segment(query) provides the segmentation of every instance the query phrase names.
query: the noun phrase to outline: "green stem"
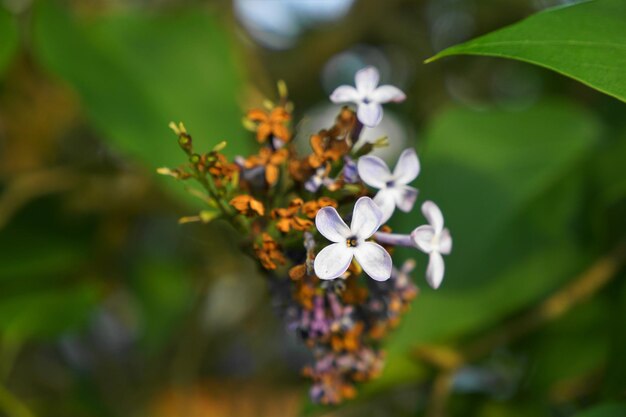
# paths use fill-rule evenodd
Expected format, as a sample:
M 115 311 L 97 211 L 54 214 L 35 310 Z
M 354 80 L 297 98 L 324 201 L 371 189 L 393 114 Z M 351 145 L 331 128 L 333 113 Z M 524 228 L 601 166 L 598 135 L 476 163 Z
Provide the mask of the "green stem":
M 233 217 L 233 213 L 224 203 L 220 197 L 212 182 L 208 180 L 206 176 L 195 167 L 194 168 L 197 179 L 203 187 L 215 201 L 222 213 L 230 218 Z
M 215 201 L 219 209 L 233 226 L 241 232 L 247 232 L 248 226 L 244 219 L 243 219 L 234 212 L 230 206 L 226 204 L 220 196 L 213 182 L 196 167 L 194 167 L 196 178 L 214 201 Z

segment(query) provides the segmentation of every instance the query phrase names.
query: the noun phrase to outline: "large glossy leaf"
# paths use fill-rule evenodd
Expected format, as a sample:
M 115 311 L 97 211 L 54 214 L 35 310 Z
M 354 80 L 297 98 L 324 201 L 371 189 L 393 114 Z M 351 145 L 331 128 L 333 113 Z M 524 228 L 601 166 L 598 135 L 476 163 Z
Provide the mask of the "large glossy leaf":
M 484 55 L 516 59 L 548 68 L 575 79 L 589 86 L 626 102 L 626 30 L 624 30 L 624 18 L 626 14 L 626 3 L 622 0 L 594 0 L 573 5 L 546 10 L 508 27 L 444 50 L 428 60 L 427 63 L 445 56 L 464 54 L 469 55 Z
M 230 141 L 226 151 L 232 154 L 244 152 L 249 141 L 241 135 L 241 114 L 236 102 L 237 87 L 239 83 L 238 73 L 230 53 L 228 38 L 213 16 L 204 11 L 197 9 L 160 15 L 127 12 L 88 18 L 72 15 L 52 1 L 41 1 L 35 11 L 34 22 L 34 43 L 38 58 L 43 65 L 66 80 L 78 93 L 92 123 L 115 148 L 138 159 L 151 169 L 163 166 L 175 166 L 184 161 L 184 154 L 178 148 L 175 137 L 168 127 L 169 121 L 183 121 L 194 137 L 194 141 L 199 151 L 208 150 L 213 145 L 223 140 Z
M 18 46 L 18 26 L 13 16 L 8 13 L 8 11 L 0 6 L 0 74 L 1 76 L 7 66 L 10 62 Z

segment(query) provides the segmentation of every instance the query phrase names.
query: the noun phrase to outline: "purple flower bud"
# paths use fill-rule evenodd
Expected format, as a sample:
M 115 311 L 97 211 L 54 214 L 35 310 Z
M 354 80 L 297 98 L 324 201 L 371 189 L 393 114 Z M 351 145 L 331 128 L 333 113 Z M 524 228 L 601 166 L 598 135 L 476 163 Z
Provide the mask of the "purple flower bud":
M 310 328 L 312 335 L 318 336 L 323 336 L 327 334 L 330 330 L 330 326 L 328 321 L 325 316 L 324 303 L 322 296 L 316 296 L 314 299 L 313 316 L 313 320 L 311 324 Z
M 344 156 L 344 162 L 343 175 L 345 183 L 353 184 L 359 182 L 359 178 L 357 166 L 353 159 L 348 156 Z

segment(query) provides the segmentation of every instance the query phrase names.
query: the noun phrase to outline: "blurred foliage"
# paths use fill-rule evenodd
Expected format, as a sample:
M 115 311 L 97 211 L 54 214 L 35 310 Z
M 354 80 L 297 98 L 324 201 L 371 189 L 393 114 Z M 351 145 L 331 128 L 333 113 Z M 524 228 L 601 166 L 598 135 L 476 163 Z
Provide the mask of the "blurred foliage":
M 427 133 L 427 147 L 424 151 L 423 178 L 419 189 L 439 203 L 447 214 L 447 227 L 455 231 L 455 255 L 447 264 L 447 275 L 459 278 L 438 292 L 423 288 L 420 300 L 406 318 L 402 328 L 393 336 L 389 347 L 390 351 L 405 351 L 414 343 L 431 343 L 473 332 L 490 325 L 519 308 L 538 299 L 567 279 L 584 264 L 585 252 L 576 242 L 576 234 L 564 232 L 579 214 L 572 211 L 580 204 L 582 178 L 574 172 L 574 167 L 584 159 L 598 139 L 599 125 L 592 115 L 565 102 L 553 101 L 539 104 L 523 111 L 494 110 L 477 112 L 465 109 L 450 109 L 437 117 Z M 408 216 L 403 229 L 409 229 L 416 220 Z M 405 372 L 410 368 L 403 364 L 398 368 Z M 423 317 L 438 317 L 435 321 Z M 388 369 L 394 366 L 390 360 Z
M 231 2 L 167 1 L 26 2 L 11 0 L 0 11 L 0 416 L 252 415 L 306 415 L 603 417 L 625 415 L 625 361 L 626 288 L 620 244 L 626 235 L 626 107 L 621 102 L 553 73 L 519 63 L 473 57 L 456 57 L 423 66 L 420 61 L 440 49 L 516 22 L 557 1 L 457 2 L 397 0 L 356 2 L 342 20 L 310 25 L 291 49 L 276 51 L 261 47 L 236 19 Z M 387 368 L 379 380 L 363 388 L 361 397 L 336 409 L 310 407 L 297 371 L 307 358 L 273 313 L 262 278 L 239 252 L 233 232 L 221 224 L 177 226 L 176 218 L 190 213 L 199 202 L 156 178 L 155 168 L 183 162 L 168 122 L 183 121 L 201 150 L 227 139 L 229 156 L 245 153 L 253 139 L 241 129 L 241 112 L 272 95 L 276 79 L 287 79 L 300 116 L 310 124 L 309 109 L 326 102 L 323 89 L 364 63 L 379 65 L 385 77 L 397 79 L 410 97 L 406 105 L 393 107 L 409 145 L 418 147 L 423 167 L 415 186 L 441 206 L 455 241 L 443 287 L 436 292 L 424 287 L 406 318 L 386 342 Z M 548 68 L 623 100 L 626 96 L 623 1 L 599 0 L 544 12 L 436 55 L 476 54 L 514 58 Z M 404 232 L 422 221 L 417 212 L 399 219 L 395 228 Z M 400 255 L 427 261 L 408 249 Z
M 243 153 L 246 149 L 246 142 L 238 139 L 242 134 L 240 109 L 236 104 L 238 86 L 241 78 L 235 69 L 229 47 L 230 41 L 212 15 L 200 10 L 177 11 L 164 15 L 127 11 L 89 18 L 84 20 L 53 2 L 38 2 L 33 14 L 33 42 L 38 60 L 43 67 L 60 76 L 75 88 L 94 127 L 111 140 L 113 145 L 125 154 L 141 160 L 150 168 L 178 164 L 178 155 L 171 149 L 176 140 L 167 127 L 170 121 L 183 121 L 194 136 L 197 147 L 206 149 L 226 139 L 231 141 L 226 153 L 232 155 Z
M 3 9 L 0 9 L 0 38 L 2 41 L 0 44 L 0 74 L 1 76 L 6 67 L 10 62 L 18 46 L 19 37 L 18 34 L 18 28 L 13 16 Z
M 597 406 L 578 414 L 577 413 L 577 417 L 607 417 L 618 416 L 626 414 L 626 405 L 622 404 L 602 404 L 604 405 Z

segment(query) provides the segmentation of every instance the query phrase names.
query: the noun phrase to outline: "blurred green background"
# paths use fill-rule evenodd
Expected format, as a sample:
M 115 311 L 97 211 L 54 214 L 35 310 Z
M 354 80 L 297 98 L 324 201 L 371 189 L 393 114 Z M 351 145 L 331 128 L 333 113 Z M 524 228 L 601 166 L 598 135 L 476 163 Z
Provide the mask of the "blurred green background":
M 626 416 L 620 402 L 626 398 L 626 284 L 623 265 L 626 230 L 626 104 L 549 70 L 516 61 L 482 57 L 453 57 L 426 65 L 422 62 L 442 49 L 515 22 L 545 8 L 565 3 L 557 0 L 210 0 L 121 0 L 62 1 L 1 0 L 0 5 L 0 417 L 164 416 L 474 416 Z M 298 375 L 309 354 L 282 326 L 253 261 L 240 254 L 235 234 L 224 225 L 177 225 L 178 217 L 194 213 L 201 204 L 174 182 L 158 178 L 155 169 L 184 162 L 167 123 L 183 120 L 200 149 L 227 139 L 230 156 L 250 152 L 254 139 L 240 126 L 243 111 L 275 96 L 275 81 L 285 79 L 295 105 L 300 139 L 329 124 L 338 110 L 326 97 L 338 84 L 351 83 L 355 71 L 369 64 L 379 68 L 384 82 L 400 86 L 409 96 L 403 105 L 387 106 L 381 129 L 368 132 L 372 139 L 388 132 L 392 145 L 385 155 L 391 159 L 404 147 L 417 146 L 424 168 L 416 184 L 423 198 L 439 203 L 456 243 L 441 290 L 430 291 L 419 274 L 414 278 L 422 290 L 400 326 L 386 342 L 387 366 L 382 378 L 362 388 L 357 399 L 332 409 L 311 406 L 306 395 L 307 382 Z M 400 218 L 395 228 L 409 231 L 422 221 L 418 212 Z M 409 252 L 423 268 L 427 258 Z M 626 63 L 617 53 L 609 59 Z

